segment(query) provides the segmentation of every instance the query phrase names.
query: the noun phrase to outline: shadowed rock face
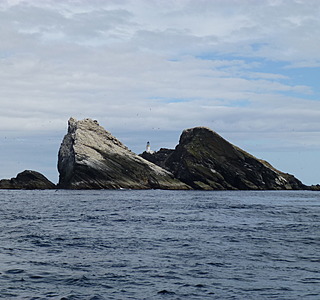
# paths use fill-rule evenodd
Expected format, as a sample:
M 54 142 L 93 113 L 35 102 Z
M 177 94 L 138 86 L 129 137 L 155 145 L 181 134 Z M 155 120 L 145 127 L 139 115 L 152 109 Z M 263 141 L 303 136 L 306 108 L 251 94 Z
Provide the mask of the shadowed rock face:
M 26 189 L 30 190 L 37 189 L 53 189 L 57 186 L 50 181 L 43 175 L 35 171 L 27 170 L 25 170 L 17 175 L 17 177 L 9 179 L 6 179 L 0 180 L 0 189 Z
M 140 157 L 132 152 L 123 144 L 102 127 L 96 121 L 89 119 L 78 121 L 70 117 L 68 124 L 68 132 L 64 138 L 58 154 L 59 188 L 78 189 L 117 189 L 121 188 L 136 189 L 148 189 L 152 188 L 163 189 L 189 189 L 190 187 L 176 179 L 171 173 L 148 161 Z
M 140 155 L 140 156 L 149 161 L 161 167 L 166 169 L 167 168 L 165 163 L 167 159 L 175 150 L 171 149 L 163 148 L 162 147 L 159 151 L 150 153 L 151 152 L 146 152 L 146 151 L 141 154 Z
M 214 190 L 232 189 L 249 190 L 259 190 L 304 189 L 308 188 L 292 175 L 283 173 L 275 169 L 268 163 L 258 159 L 228 142 L 215 132 L 208 128 L 202 127 L 197 127 L 190 129 L 184 130 L 176 149 L 170 153 L 167 149 L 151 154 L 153 162 L 162 166 L 173 173 L 175 177 L 184 182 L 195 189 Z M 141 155 L 146 159 L 150 159 L 150 154 L 144 153 Z

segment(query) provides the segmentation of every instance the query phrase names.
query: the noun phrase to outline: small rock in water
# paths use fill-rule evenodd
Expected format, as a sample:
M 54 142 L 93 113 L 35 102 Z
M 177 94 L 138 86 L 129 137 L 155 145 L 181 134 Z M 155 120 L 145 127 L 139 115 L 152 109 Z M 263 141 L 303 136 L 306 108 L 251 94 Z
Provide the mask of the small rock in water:
M 158 292 L 158 294 L 167 295 L 172 295 L 176 293 L 171 291 L 166 290 L 162 290 Z

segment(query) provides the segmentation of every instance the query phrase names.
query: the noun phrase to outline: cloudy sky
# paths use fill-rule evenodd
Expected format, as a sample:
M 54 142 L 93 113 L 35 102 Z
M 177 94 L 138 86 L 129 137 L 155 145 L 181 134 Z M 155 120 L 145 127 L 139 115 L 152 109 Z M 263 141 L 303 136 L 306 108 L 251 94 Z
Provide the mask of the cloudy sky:
M 320 0 L 314 0 L 119 0 L 0 0 L 0 121 L 1 159 L 0 178 L 9 178 L 26 169 L 38 170 L 56 183 L 58 175 L 56 169 L 58 148 L 67 129 L 67 120 L 72 116 L 78 119 L 89 117 L 95 119 L 136 153 L 142 153 L 148 140 L 154 150 L 164 147 L 174 148 L 183 129 L 198 126 L 208 126 L 233 143 L 256 156 L 267 160 L 280 170 L 291 173 L 307 184 L 320 183 L 319 163 L 320 159 Z

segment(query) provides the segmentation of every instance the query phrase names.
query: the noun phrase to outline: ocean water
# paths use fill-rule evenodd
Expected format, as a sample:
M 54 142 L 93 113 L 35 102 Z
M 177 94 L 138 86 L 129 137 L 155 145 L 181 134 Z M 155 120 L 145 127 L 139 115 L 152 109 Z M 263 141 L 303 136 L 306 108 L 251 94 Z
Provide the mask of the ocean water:
M 222 191 L 162 191 L 158 190 L 138 191 L 10 191 L 0 190 L 0 299 L 138 299 L 320 299 L 320 193 L 301 191 Z

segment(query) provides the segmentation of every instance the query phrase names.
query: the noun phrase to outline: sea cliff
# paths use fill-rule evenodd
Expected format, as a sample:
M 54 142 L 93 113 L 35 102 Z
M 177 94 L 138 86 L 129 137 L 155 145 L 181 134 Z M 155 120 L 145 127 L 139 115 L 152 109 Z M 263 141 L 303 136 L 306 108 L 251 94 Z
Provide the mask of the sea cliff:
M 58 154 L 59 188 L 76 189 L 183 189 L 190 189 L 189 186 L 174 177 L 172 173 L 142 158 L 131 151 L 121 142 L 107 131 L 94 120 L 86 119 L 78 121 L 71 117 L 68 122 L 68 131 L 63 140 Z
M 206 190 L 320 190 L 320 185 L 309 186 L 305 185 L 293 175 L 278 170 L 267 162 L 257 158 L 229 142 L 208 127 L 197 127 L 184 130 L 180 137 L 179 144 L 173 149 L 162 148 L 154 153 L 149 151 L 138 155 L 129 150 L 125 145 L 104 128 L 95 120 L 90 119 L 78 120 L 70 118 L 68 122 L 68 130 L 62 141 L 58 155 L 58 163 L 59 181 L 56 186 L 43 175 L 37 172 L 28 170 L 20 173 L 14 178 L 0 180 L 0 189 L 50 189 L 54 188 L 65 189 L 162 189 L 185 190 L 191 189 Z
M 257 158 L 241 149 L 231 144 L 211 129 L 204 127 L 198 127 L 184 130 L 180 138 L 179 143 L 174 150 L 166 149 L 161 149 L 157 152 L 151 153 L 144 152 L 141 156 L 147 159 L 173 173 L 175 177 L 195 189 L 212 190 L 285 190 L 308 189 L 304 184 L 292 175 L 279 171 L 266 162 Z

